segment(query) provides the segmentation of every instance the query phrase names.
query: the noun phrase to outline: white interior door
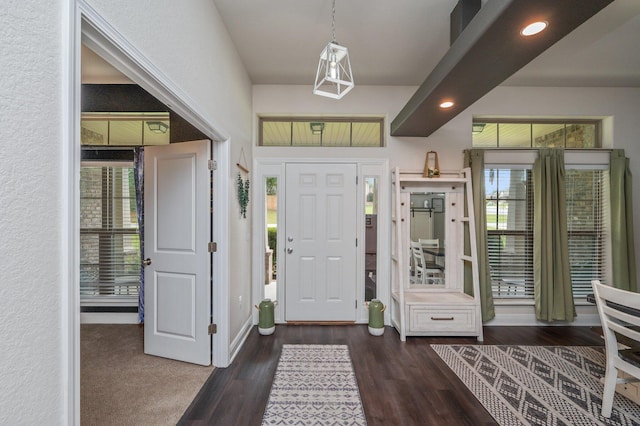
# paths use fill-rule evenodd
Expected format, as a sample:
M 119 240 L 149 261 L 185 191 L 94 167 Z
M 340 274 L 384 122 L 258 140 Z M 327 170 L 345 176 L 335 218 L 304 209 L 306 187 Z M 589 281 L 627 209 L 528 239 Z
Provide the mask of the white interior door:
M 287 321 L 356 321 L 356 164 L 300 164 L 287 164 L 286 168 L 285 227 L 285 317 Z
M 152 261 L 145 269 L 145 316 L 144 347 L 145 353 L 203 365 L 211 364 L 211 338 L 207 331 L 211 316 L 211 287 L 210 272 L 211 256 L 207 249 L 211 234 L 210 193 L 210 172 L 208 168 L 211 146 L 210 141 L 206 140 L 145 148 L 145 177 L 144 181 L 145 209 L 145 256 Z

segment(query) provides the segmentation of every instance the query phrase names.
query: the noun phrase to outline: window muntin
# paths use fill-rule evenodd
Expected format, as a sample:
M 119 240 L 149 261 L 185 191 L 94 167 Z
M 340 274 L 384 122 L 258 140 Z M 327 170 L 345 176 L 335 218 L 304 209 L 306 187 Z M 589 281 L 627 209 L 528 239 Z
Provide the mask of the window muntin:
M 263 146 L 283 146 L 304 147 L 308 146 L 323 147 L 383 147 L 383 118 L 285 118 L 261 117 L 259 123 L 259 136 L 258 145 Z
M 555 121 L 533 120 L 526 121 L 502 120 L 484 120 L 480 118 L 473 118 L 472 146 L 479 148 L 542 148 L 546 147 L 577 148 L 601 148 L 600 135 L 600 122 L 596 120 Z
M 140 271 L 140 246 L 133 169 L 130 163 L 112 163 L 98 166 L 82 166 L 80 184 L 80 222 L 80 292 L 82 300 L 92 301 L 100 300 L 108 304 L 115 301 L 137 303 Z

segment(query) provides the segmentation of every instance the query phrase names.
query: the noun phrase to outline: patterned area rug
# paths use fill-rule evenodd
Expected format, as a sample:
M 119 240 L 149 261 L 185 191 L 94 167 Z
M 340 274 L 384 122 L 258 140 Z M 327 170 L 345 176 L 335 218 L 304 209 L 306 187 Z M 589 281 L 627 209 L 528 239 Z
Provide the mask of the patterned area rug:
M 263 420 L 263 425 L 367 425 L 355 376 L 347 345 L 283 345 Z
M 522 346 L 430 345 L 457 375 L 500 425 L 640 425 L 640 406 L 616 393 L 611 419 L 606 419 L 600 415 L 603 386 L 599 379 L 605 375 L 605 355 L 601 347 Z

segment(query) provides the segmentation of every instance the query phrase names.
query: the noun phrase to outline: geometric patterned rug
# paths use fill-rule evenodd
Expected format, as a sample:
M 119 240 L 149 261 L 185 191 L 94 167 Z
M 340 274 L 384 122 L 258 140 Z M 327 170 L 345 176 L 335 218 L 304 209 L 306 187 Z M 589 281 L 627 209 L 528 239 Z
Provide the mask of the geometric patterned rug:
M 600 380 L 605 374 L 605 356 L 602 347 L 566 346 L 448 345 L 430 345 L 435 351 L 483 405 L 500 425 L 640 425 L 640 406 L 616 392 L 614 400 L 614 407 L 610 420 L 600 415 L 603 386 Z
M 283 345 L 262 423 L 264 425 L 367 425 L 355 376 L 347 345 Z

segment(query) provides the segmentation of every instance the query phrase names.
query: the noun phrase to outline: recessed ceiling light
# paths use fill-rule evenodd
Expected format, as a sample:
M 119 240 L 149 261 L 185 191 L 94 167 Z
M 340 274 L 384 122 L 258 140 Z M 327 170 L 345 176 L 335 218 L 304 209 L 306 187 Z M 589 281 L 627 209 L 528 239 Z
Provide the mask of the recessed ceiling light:
M 520 33 L 524 36 L 531 36 L 539 33 L 546 29 L 547 25 L 549 24 L 545 21 L 539 21 L 529 24 L 522 29 Z
M 454 102 L 450 101 L 445 101 L 440 104 L 440 108 L 446 109 L 452 107 L 454 104 Z

